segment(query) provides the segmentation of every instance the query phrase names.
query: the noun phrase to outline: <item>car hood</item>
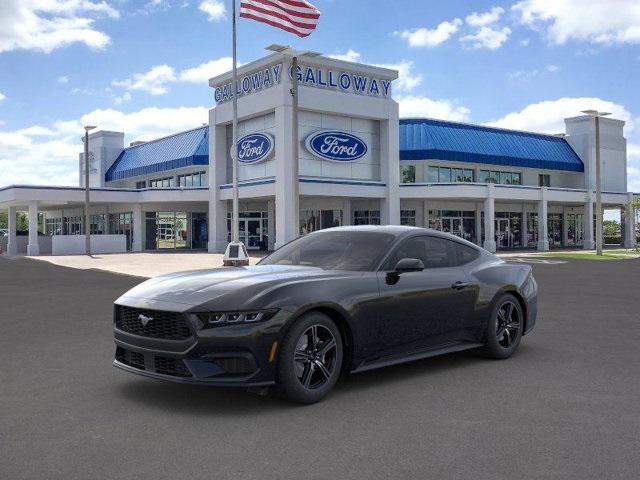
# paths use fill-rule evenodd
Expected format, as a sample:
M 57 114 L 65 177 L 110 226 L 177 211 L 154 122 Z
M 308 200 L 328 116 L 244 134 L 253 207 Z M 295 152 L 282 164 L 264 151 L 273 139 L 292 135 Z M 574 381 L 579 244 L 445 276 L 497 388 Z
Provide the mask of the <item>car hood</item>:
M 193 307 L 218 299 L 222 300 L 226 297 L 231 297 L 237 300 L 238 295 L 242 297 L 242 305 L 236 305 L 231 308 L 240 308 L 251 303 L 258 296 L 263 297 L 270 289 L 283 283 L 349 275 L 354 275 L 353 272 L 326 271 L 315 267 L 278 265 L 257 265 L 246 267 L 230 267 L 174 273 L 160 276 L 150 279 L 133 288 L 119 298 L 116 303 L 133 307 L 175 310 L 183 310 L 178 306 Z

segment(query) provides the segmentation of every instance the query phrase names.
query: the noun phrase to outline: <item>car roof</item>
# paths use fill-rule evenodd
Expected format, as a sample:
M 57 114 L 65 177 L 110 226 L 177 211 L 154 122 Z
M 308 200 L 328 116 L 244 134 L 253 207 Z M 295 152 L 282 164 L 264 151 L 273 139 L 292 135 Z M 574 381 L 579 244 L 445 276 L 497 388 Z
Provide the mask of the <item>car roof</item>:
M 392 234 L 399 238 L 402 237 L 409 236 L 413 233 L 427 233 L 431 235 L 450 239 L 463 244 L 470 246 L 475 249 L 483 251 L 481 248 L 471 242 L 449 233 L 429 228 L 411 226 L 391 225 L 360 225 L 356 226 L 342 226 L 319 230 L 313 233 L 329 232 L 334 231 L 351 231 L 376 232 Z

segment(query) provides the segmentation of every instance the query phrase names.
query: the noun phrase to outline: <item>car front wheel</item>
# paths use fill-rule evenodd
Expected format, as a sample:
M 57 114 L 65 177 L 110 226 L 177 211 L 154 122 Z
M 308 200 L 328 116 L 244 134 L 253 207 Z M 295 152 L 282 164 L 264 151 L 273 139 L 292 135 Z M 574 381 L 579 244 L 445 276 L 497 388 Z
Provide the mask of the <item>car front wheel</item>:
M 487 338 L 485 346 L 485 353 L 492 358 L 502 359 L 510 357 L 516 349 L 521 341 L 524 324 L 524 317 L 522 308 L 519 301 L 512 294 L 504 294 L 498 300 L 487 323 Z
M 286 399 L 298 403 L 309 404 L 317 402 L 326 396 L 333 388 L 340 374 L 343 356 L 343 345 L 339 329 L 329 317 L 319 312 L 311 312 L 304 315 L 296 321 L 284 338 L 279 354 L 276 378 L 278 389 Z

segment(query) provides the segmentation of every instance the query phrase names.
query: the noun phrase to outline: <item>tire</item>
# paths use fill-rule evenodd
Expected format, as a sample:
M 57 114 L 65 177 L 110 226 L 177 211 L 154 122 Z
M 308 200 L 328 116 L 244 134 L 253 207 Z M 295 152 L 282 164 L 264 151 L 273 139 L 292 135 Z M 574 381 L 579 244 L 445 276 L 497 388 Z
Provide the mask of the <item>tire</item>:
M 338 379 L 342 368 L 343 352 L 343 344 L 340 332 L 334 322 L 327 316 L 319 312 L 309 312 L 298 319 L 286 334 L 279 353 L 276 375 L 276 382 L 279 393 L 286 399 L 295 403 L 308 404 L 316 403 L 330 393 Z
M 495 305 L 487 322 L 486 333 L 486 341 L 484 349 L 484 353 L 489 357 L 497 359 L 504 359 L 510 357 L 517 348 L 522 338 L 522 334 L 524 325 L 524 317 L 522 308 L 517 298 L 510 294 L 505 294 L 500 296 Z

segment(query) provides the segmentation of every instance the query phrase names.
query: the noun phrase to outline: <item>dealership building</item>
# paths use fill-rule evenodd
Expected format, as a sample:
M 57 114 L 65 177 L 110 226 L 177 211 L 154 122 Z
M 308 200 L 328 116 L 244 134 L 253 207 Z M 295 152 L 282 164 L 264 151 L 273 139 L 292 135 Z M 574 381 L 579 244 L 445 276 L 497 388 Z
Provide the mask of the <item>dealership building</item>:
M 398 105 L 391 97 L 397 71 L 318 56 L 300 58 L 299 83 L 298 160 L 294 156 L 291 58 L 275 53 L 238 68 L 239 80 L 234 89 L 230 72 L 209 80 L 216 105 L 209 112 L 209 125 L 148 142 L 137 142 L 125 148 L 123 132 L 98 131 L 89 135 L 92 239 L 94 252 L 147 251 L 183 249 L 223 252 L 230 237 L 232 186 L 232 96 L 237 94 L 239 114 L 239 183 L 241 240 L 251 249 L 272 250 L 301 234 L 337 225 L 396 224 L 423 226 L 454 233 L 491 251 L 526 248 L 545 251 L 557 247 L 594 248 L 595 122 L 591 116 L 566 118 L 564 134 L 550 135 L 421 118 L 400 119 Z M 0 188 L 0 208 L 9 211 L 9 232 L 1 246 L 11 254 L 84 253 L 84 155 L 79 156 L 80 187 L 16 185 Z M 635 224 L 630 204 L 634 195 L 627 191 L 627 160 L 623 121 L 602 117 L 600 124 L 603 206 L 622 210 L 622 244 L 629 248 L 635 243 Z M 16 234 L 16 212 L 28 211 L 29 235 Z M 299 161 L 299 178 L 295 178 L 292 164 Z M 299 204 L 299 224 L 295 224 L 295 206 Z M 295 198 L 298 181 L 299 203 Z

